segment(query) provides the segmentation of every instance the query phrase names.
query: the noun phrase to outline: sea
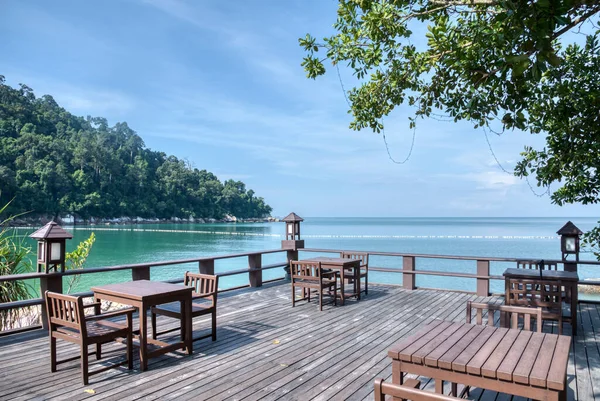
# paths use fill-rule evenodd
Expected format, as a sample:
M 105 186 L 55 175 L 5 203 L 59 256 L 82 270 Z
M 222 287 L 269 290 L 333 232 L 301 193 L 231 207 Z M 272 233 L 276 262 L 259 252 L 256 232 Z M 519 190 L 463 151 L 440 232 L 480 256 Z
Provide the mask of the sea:
M 596 226 L 598 218 L 556 218 L 552 217 L 518 218 L 397 218 L 364 218 L 352 217 L 342 218 L 306 217 L 301 226 L 301 233 L 307 248 L 395 252 L 399 253 L 545 259 L 560 259 L 560 239 L 556 233 L 569 219 L 584 232 Z M 64 227 L 75 237 L 66 244 L 68 252 L 94 232 L 96 240 L 85 266 L 87 268 L 183 259 L 262 250 L 280 249 L 285 229 L 284 223 L 164 224 L 80 226 Z M 475 291 L 477 281 L 473 279 L 426 275 L 418 275 L 417 286 L 423 287 Z M 417 269 L 476 273 L 476 262 L 447 259 L 416 258 Z M 130 270 L 83 275 L 72 291 L 87 291 L 91 286 L 132 280 Z M 164 280 L 182 277 L 185 271 L 197 271 L 198 263 L 183 265 L 156 267 L 151 269 L 152 280 Z M 247 268 L 247 258 L 216 260 L 215 272 L 223 272 Z M 395 273 L 370 272 L 370 282 L 379 283 L 402 284 L 402 275 Z M 402 258 L 370 256 L 369 266 L 402 268 Z M 248 283 L 248 276 L 244 274 L 221 278 L 219 288 L 230 288 Z M 579 273 L 581 278 L 600 278 L 600 266 L 580 266 Z M 500 275 L 507 267 L 514 267 L 514 263 L 492 262 L 490 267 L 492 275 Z M 285 253 L 263 255 L 263 265 L 285 261 Z M 284 276 L 283 269 L 276 268 L 264 271 L 263 280 Z M 491 291 L 499 293 L 503 292 L 503 281 L 491 281 Z M 583 252 L 580 259 L 595 260 L 592 252 Z M 299 258 L 312 257 L 319 254 L 300 252 Z M 30 233 L 19 230 L 22 236 Z

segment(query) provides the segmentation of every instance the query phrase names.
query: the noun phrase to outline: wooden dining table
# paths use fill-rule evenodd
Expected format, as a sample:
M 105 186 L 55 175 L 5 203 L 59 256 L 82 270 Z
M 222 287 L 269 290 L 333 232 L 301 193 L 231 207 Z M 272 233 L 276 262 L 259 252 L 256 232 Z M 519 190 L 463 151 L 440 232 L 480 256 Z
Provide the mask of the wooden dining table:
M 340 258 L 330 257 L 315 257 L 302 261 L 320 262 L 323 269 L 334 269 L 340 271 L 340 291 L 341 305 L 344 305 L 345 299 L 352 296 L 356 296 L 360 301 L 360 290 L 357 291 L 357 285 L 358 275 L 360 271 L 360 267 L 361 261 L 358 259 Z M 354 287 L 352 292 L 346 293 L 345 290 L 345 281 L 350 278 L 354 280 Z M 351 270 L 352 274 L 349 276 L 346 275 L 346 270 Z
M 407 373 L 429 377 L 435 380 L 435 391 L 442 394 L 444 381 L 540 400 L 566 400 L 566 374 L 571 342 L 571 337 L 561 335 L 462 323 L 436 320 L 394 346 L 387 352 L 392 361 L 392 380 L 394 384 L 403 384 L 404 377 Z
M 503 275 L 505 278 L 505 299 L 510 301 L 509 292 L 509 279 L 538 279 L 548 281 L 560 281 L 565 290 L 568 295 L 567 301 L 570 307 L 570 315 L 563 320 L 570 322 L 572 329 L 572 334 L 577 336 L 577 316 L 578 294 L 578 289 L 579 277 L 577 272 L 554 270 L 544 270 L 517 268 L 509 268 L 504 271 Z
M 192 308 L 192 297 L 193 287 L 146 280 L 135 280 L 135 281 L 92 287 L 95 302 L 102 300 L 110 301 L 125 305 L 129 305 L 137 308 L 139 313 L 139 333 L 136 337 L 139 341 L 140 371 L 147 370 L 149 358 L 179 349 L 185 348 L 190 356 L 193 352 L 191 312 Z M 182 317 L 181 324 L 181 340 L 175 343 L 168 343 L 147 337 L 147 317 L 148 309 L 153 306 L 177 301 L 181 302 Z M 152 351 L 148 350 L 148 343 L 160 347 Z

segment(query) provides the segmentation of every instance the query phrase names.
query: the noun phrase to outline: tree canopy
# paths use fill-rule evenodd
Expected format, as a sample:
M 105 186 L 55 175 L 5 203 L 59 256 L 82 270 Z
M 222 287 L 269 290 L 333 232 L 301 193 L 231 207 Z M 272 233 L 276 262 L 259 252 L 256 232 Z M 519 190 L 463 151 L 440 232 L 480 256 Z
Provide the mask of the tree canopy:
M 547 135 L 544 149 L 525 148 L 514 172 L 518 177 L 535 176 L 539 186 L 559 185 L 551 194 L 551 201 L 560 205 L 577 202 L 588 204 L 599 202 L 600 180 L 597 174 L 600 164 L 600 51 L 598 20 L 599 0 L 340 0 L 334 34 L 320 41 L 309 34 L 298 40 L 307 53 L 302 63 L 309 78 L 315 78 L 326 73 L 327 60 L 337 68 L 338 64 L 347 65 L 361 82 L 347 93 L 353 118 L 350 127 L 355 129 L 369 128 L 378 133 L 383 127 L 381 119 L 399 106 L 412 106 L 415 111 L 407 123 L 412 129 L 420 118 L 445 116 L 454 121 L 465 120 L 475 127 L 500 134 L 510 129 Z M 419 28 L 427 26 L 423 37 L 418 36 Z
M 247 218 L 268 216 L 272 210 L 262 197 L 256 197 L 254 191 L 247 190 L 243 182 L 231 180 L 222 182 L 211 172 L 194 168 L 186 161 L 146 147 L 141 137 L 124 122 L 109 126 L 106 119 L 98 117 L 76 117 L 61 107 L 48 95 L 37 98 L 30 87 L 22 85 L 17 89 L 5 84 L 5 79 L 0 74 L 0 195 L 6 202 L 15 198 L 4 212 L 12 214 L 31 212 L 38 215 L 56 215 L 73 214 L 82 218 L 110 218 L 124 216 L 150 218 L 202 218 L 206 217 L 219 218 L 226 214 Z

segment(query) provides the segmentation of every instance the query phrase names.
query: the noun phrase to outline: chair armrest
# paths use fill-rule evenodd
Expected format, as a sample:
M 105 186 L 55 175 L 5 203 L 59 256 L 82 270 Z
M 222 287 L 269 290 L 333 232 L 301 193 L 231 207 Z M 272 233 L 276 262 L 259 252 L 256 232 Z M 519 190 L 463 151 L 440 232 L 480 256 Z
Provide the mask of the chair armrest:
M 97 306 L 101 306 L 101 303 L 99 302 L 95 302 L 93 303 L 84 305 L 83 308 L 85 308 L 83 309 Z
M 86 320 L 89 321 L 105 319 L 115 317 L 126 315 L 130 315 L 137 310 L 135 309 L 137 308 L 127 308 L 119 310 L 110 312 L 103 313 L 103 314 L 86 317 Z

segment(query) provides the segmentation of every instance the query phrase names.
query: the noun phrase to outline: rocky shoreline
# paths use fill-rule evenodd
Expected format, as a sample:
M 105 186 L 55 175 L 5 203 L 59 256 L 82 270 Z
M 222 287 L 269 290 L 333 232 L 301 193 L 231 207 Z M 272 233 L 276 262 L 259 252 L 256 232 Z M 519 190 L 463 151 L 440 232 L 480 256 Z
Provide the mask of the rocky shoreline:
M 102 218 L 78 219 L 70 215 L 56 218 L 56 222 L 61 225 L 120 225 L 143 224 L 204 224 L 227 223 L 254 223 L 277 222 L 282 220 L 271 216 L 260 218 L 240 218 L 235 216 L 227 215 L 220 219 L 212 218 L 195 218 L 191 217 L 187 219 L 174 217 L 167 219 L 152 218 L 130 217 Z M 47 216 L 33 218 L 16 218 L 9 222 L 11 226 L 18 226 L 35 227 L 44 225 L 53 219 Z

